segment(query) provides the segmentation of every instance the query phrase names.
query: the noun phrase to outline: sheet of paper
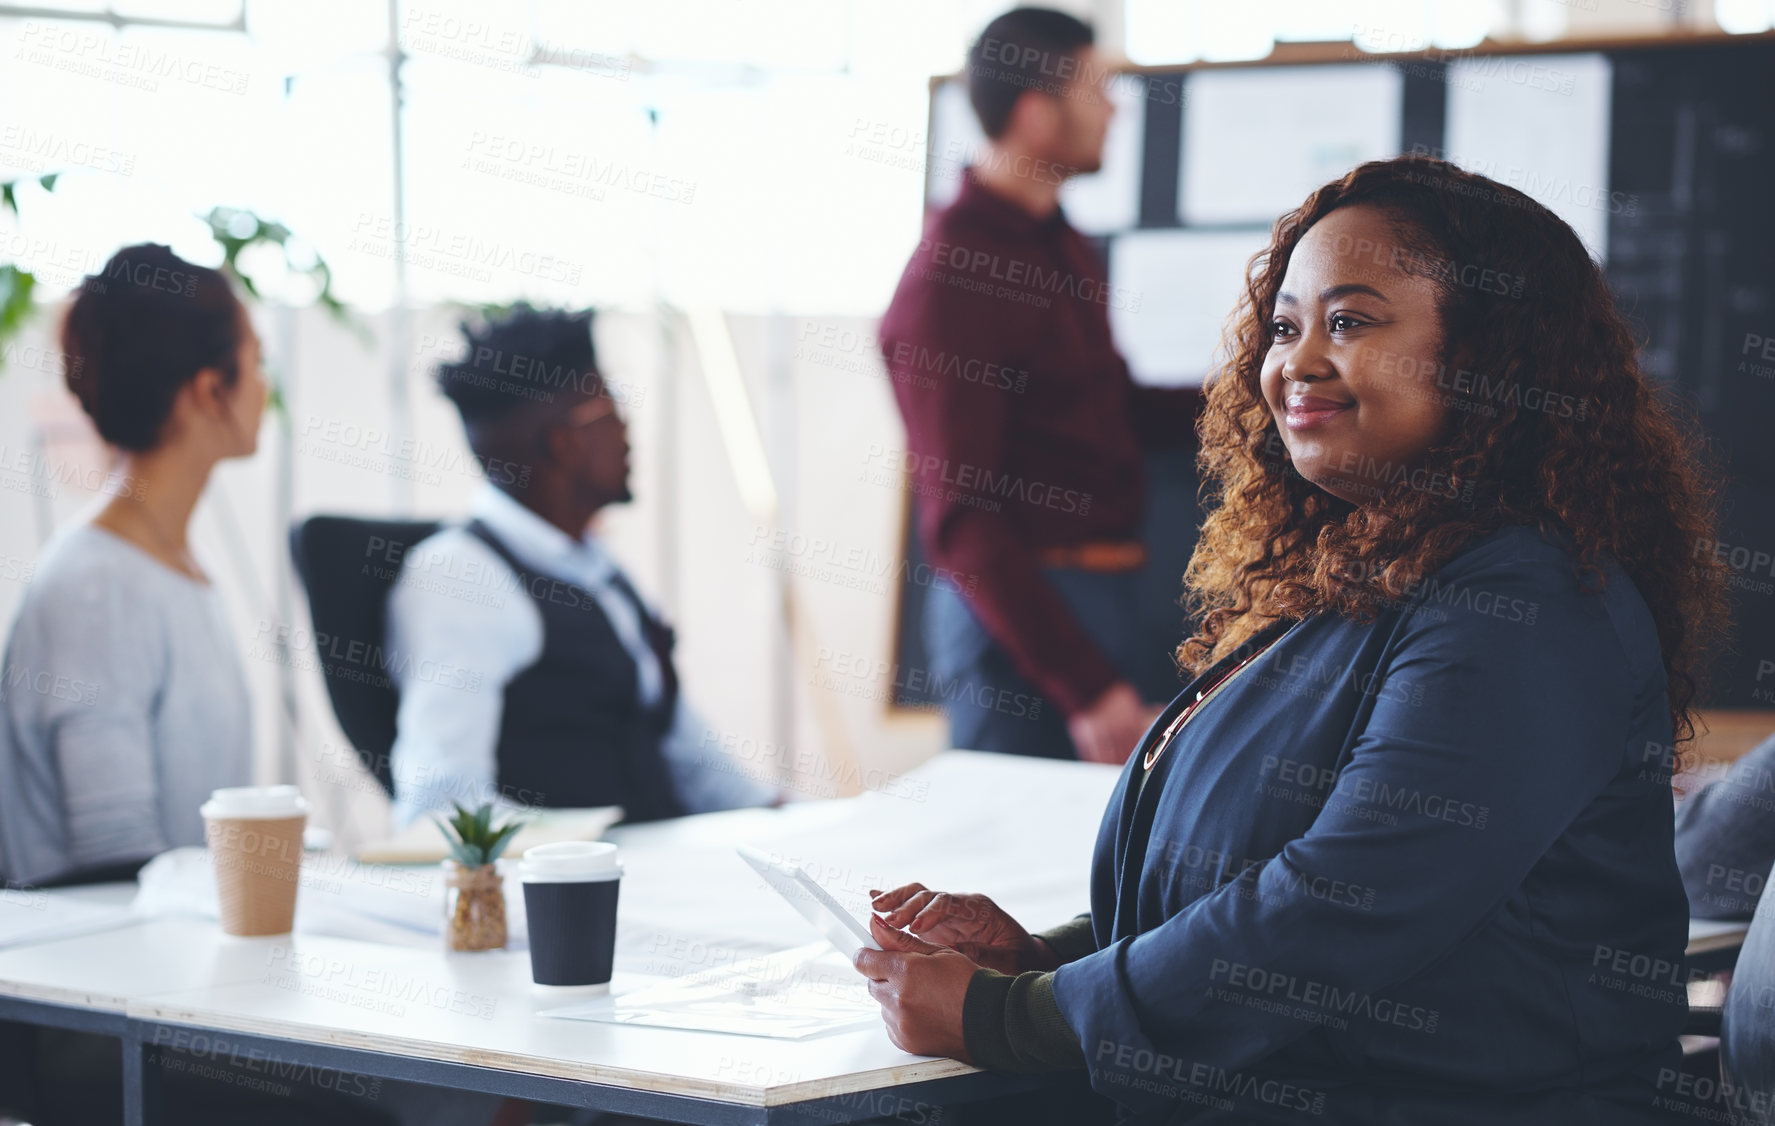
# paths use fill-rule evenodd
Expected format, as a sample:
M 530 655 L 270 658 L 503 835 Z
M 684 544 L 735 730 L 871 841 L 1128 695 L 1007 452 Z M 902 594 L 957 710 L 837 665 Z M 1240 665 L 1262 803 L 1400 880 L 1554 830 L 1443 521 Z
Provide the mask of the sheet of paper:
M 1594 258 L 1602 261 L 1606 253 L 1608 215 L 1634 203 L 1623 193 L 1609 191 L 1608 150 L 1611 122 L 1612 65 L 1604 54 L 1491 56 L 1455 61 L 1449 68 L 1444 158 L 1524 192 L 1572 225 Z
M 1309 193 L 1364 161 L 1394 156 L 1399 152 L 1403 78 L 1391 65 L 1353 64 L 1202 71 L 1190 76 L 1183 116 L 1179 212 L 1184 225 L 1268 222 L 1299 205 Z
M 823 942 L 752 958 L 619 994 L 541 1011 L 541 1015 L 565 1019 L 672 1028 L 794 1040 L 871 1026 L 880 1023 L 879 1007 L 868 995 L 865 980 L 827 944 Z
M 127 925 L 139 918 L 129 907 L 89 902 L 38 889 L 0 889 L 0 948 L 48 941 Z
M 1128 79 L 1115 79 L 1109 88 L 1116 110 L 1105 137 L 1102 167 L 1098 172 L 1069 179 L 1061 191 L 1061 204 L 1073 226 L 1090 235 L 1107 234 L 1132 229 L 1138 222 L 1146 103 L 1139 83 Z M 961 172 L 969 165 L 992 159 L 986 150 L 987 140 L 968 101 L 963 83 L 951 79 L 938 87 L 933 100 L 930 158 L 927 165 L 927 202 L 934 207 L 948 206 L 959 190 Z M 1044 170 L 1031 168 L 1030 175 L 1052 175 Z
M 343 854 L 307 852 L 302 861 L 294 926 L 297 933 L 326 935 L 405 947 L 434 947 L 441 941 L 445 896 L 443 869 L 437 864 L 402 866 L 360 864 Z M 215 878 L 208 850 L 193 847 L 170 850 L 154 858 L 140 873 L 133 908 L 143 916 L 190 915 L 214 919 L 219 916 Z M 517 863 L 507 856 L 498 861 L 507 900 L 508 949 L 527 949 L 527 920 Z
M 1112 293 L 1127 294 L 1127 301 L 1109 303 L 1109 313 L 1116 342 L 1139 383 L 1154 385 L 1199 385 L 1210 370 L 1225 325 L 1243 290 L 1246 266 L 1250 256 L 1268 245 L 1268 233 L 1260 230 L 1224 231 L 1136 231 L 1116 237 L 1111 247 L 1109 264 Z

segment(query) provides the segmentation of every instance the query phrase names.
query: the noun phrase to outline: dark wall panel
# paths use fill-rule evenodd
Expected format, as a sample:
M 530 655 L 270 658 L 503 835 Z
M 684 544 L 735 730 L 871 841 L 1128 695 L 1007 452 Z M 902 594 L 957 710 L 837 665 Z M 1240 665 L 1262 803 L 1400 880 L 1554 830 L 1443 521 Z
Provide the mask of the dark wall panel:
M 1625 51 L 1614 54 L 1611 179 L 1609 279 L 1644 337 L 1646 368 L 1694 407 L 1727 481 L 1718 543 L 1693 544 L 1693 554 L 1715 553 L 1732 567 L 1735 638 L 1714 655 L 1712 705 L 1739 708 L 1775 706 L 1775 344 L 1775 266 L 1775 45 L 1748 43 L 1700 48 Z

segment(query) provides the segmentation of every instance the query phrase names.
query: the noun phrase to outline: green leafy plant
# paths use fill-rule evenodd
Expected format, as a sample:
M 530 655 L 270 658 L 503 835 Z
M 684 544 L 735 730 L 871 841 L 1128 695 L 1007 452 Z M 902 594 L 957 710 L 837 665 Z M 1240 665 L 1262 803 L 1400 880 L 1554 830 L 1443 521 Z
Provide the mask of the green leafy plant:
M 10 211 L 16 216 L 18 212 L 16 189 L 18 184 L 24 182 L 22 179 L 0 183 L 0 210 Z M 36 182 L 46 191 L 53 191 L 60 173 L 51 173 L 36 178 Z
M 315 302 L 367 346 L 374 343 L 370 328 L 333 293 L 331 269 L 318 253 L 298 245 L 291 231 L 284 225 L 239 208 L 214 207 L 200 217 L 223 253 L 222 268 L 255 300 L 262 300 L 260 282 L 241 266 L 243 253 L 262 246 L 276 249 L 289 273 L 307 277 L 315 285 Z M 15 263 L 0 264 L 0 346 L 17 334 L 32 314 L 38 280 L 30 269 Z M 0 182 L 0 214 L 21 217 L 18 196 L 20 186 L 33 181 L 46 192 L 54 192 L 60 172 Z M 272 408 L 282 413 L 281 388 L 273 386 Z
M 33 307 L 33 293 L 36 283 L 35 275 L 27 269 L 15 263 L 0 264 L 0 344 L 4 343 L 21 330 Z M 15 180 L 0 183 L 0 211 L 18 216 L 17 186 L 25 180 Z M 46 191 L 53 191 L 59 174 L 52 173 L 36 178 L 36 183 Z
M 453 802 L 455 813 L 447 824 L 434 818 L 434 822 L 445 836 L 456 860 L 466 867 L 477 868 L 494 863 L 504 851 L 524 822 L 515 818 L 496 827 L 493 823 L 493 804 L 486 803 L 471 811 Z
M 258 246 L 273 246 L 282 256 L 285 267 L 294 273 L 306 276 L 317 286 L 315 301 L 341 325 L 351 330 L 366 344 L 372 343 L 368 330 L 333 293 L 331 269 L 319 254 L 296 254 L 292 232 L 283 224 L 265 219 L 248 210 L 217 206 L 201 217 L 223 252 L 222 269 L 232 276 L 255 299 L 263 299 L 257 281 L 241 267 L 242 253 Z

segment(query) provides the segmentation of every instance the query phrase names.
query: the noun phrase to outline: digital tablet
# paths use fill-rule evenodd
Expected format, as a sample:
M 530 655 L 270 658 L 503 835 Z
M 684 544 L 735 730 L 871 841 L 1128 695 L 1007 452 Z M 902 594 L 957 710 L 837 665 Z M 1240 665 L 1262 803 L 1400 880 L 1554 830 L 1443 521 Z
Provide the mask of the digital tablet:
M 758 849 L 748 846 L 739 846 L 737 852 L 775 890 L 842 952 L 850 956 L 859 948 L 881 949 L 870 933 L 868 925 L 850 913 L 800 866 L 779 862 Z

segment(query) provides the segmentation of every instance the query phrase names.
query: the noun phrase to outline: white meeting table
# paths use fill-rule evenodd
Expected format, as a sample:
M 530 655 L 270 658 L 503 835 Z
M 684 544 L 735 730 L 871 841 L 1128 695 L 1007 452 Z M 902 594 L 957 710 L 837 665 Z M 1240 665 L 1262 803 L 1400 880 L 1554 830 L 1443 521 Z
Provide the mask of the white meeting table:
M 172 915 L 143 918 L 109 930 L 0 949 L 0 1018 L 107 1034 L 123 1039 L 125 1123 L 158 1126 L 164 1065 L 189 1066 L 190 1059 L 247 1060 L 268 1079 L 322 1068 L 343 1091 L 382 1078 L 689 1123 L 841 1123 L 881 1117 L 936 1121 L 940 1106 L 1030 1089 L 1040 1080 L 991 1075 L 951 1059 L 913 1056 L 894 1047 L 881 1026 L 794 1040 L 569 1020 L 535 1015 L 564 1002 L 531 989 L 527 952 L 511 951 L 462 955 L 302 932 L 270 939 L 231 939 L 211 919 Z M 737 858 L 733 846 L 746 843 L 803 863 L 842 899 L 912 879 L 934 888 L 986 892 L 1034 930 L 1057 924 L 1086 909 L 1090 852 L 1116 769 L 1090 765 L 951 751 L 861 797 L 701 816 L 614 829 L 624 865 L 614 990 L 718 967 L 735 959 L 806 945 L 818 935 Z
M 793 1040 L 559 1019 L 536 1012 L 565 1002 L 530 989 L 528 954 L 520 950 L 467 955 L 304 932 L 269 939 L 231 939 L 208 917 L 161 915 L 137 918 L 106 930 L 0 948 L 0 1018 L 115 1036 L 124 1044 L 124 1119 L 128 1126 L 159 1126 L 162 1075 L 210 1060 L 242 1062 L 271 1080 L 320 1074 L 342 1091 L 389 1079 L 687 1123 L 827 1125 L 888 1116 L 914 1122 L 941 1120 L 937 1107 L 1032 1089 L 1043 1080 L 987 1074 L 952 1059 L 911 1056 L 892 1046 L 882 1026 Z M 803 863 L 842 899 L 914 879 L 938 889 L 985 892 L 1033 930 L 1055 925 L 1086 909 L 1088 867 L 1097 826 L 1118 771 L 1098 765 L 950 752 L 858 798 L 713 814 L 613 829 L 623 860 L 615 989 L 683 976 L 813 941 L 814 931 L 738 859 L 733 846 L 746 843 Z M 1691 927 L 1691 959 L 1718 958 L 1743 938 L 1737 927 L 1697 922 Z M 93 898 L 94 888 L 29 894 Z

